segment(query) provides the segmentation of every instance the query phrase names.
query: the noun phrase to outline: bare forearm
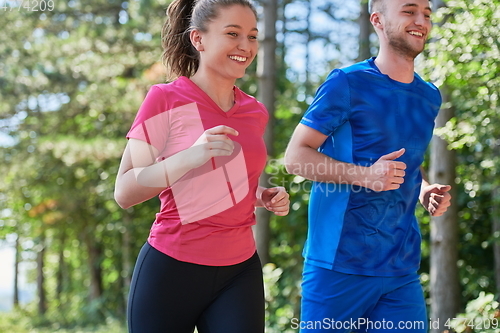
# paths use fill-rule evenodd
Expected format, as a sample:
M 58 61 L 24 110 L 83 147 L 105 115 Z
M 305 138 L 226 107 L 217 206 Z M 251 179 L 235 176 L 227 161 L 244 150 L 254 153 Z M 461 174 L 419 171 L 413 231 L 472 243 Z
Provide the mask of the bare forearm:
M 259 185 L 256 192 L 256 200 L 257 198 L 255 205 L 257 207 L 264 207 L 264 203 L 262 201 L 262 194 L 266 189 L 266 188 Z
M 120 176 L 115 185 L 115 193 L 114 191 L 115 200 L 119 206 L 125 209 L 148 200 L 158 195 L 165 187 L 147 187 L 142 185 L 138 183 L 136 175 L 133 169 Z
M 190 148 L 176 154 L 158 163 L 153 164 L 149 166 L 133 168 L 127 171 L 117 179 L 115 190 L 115 198 L 121 207 L 127 208 L 148 200 L 156 196 L 162 191 L 174 183 L 190 170 L 194 167 L 191 165 L 190 152 Z
M 160 193 L 164 189 L 172 185 L 189 171 L 201 166 L 214 157 L 232 155 L 234 148 L 233 141 L 229 139 L 228 135 L 238 136 L 238 132 L 232 128 L 222 125 L 207 129 L 192 146 L 175 154 L 160 162 L 155 162 L 159 155 L 158 149 L 142 140 L 130 139 L 124 152 L 118 173 L 115 189 L 115 199 L 121 207 L 126 208 L 149 199 Z
M 421 166 L 420 165 L 420 169 L 422 177 L 422 181 L 421 188 L 423 188 L 430 185 L 427 175 L 423 167 Z
M 318 131 L 301 124 L 299 124 L 293 134 L 285 155 L 285 164 L 286 168 L 289 173 L 299 175 L 305 178 L 313 181 L 355 185 L 362 186 L 375 191 L 384 191 L 398 189 L 404 180 L 406 164 L 395 160 L 404 154 L 405 150 L 401 149 L 382 156 L 373 164 L 368 167 L 359 166 L 351 163 L 342 162 L 331 158 L 317 151 L 318 148 L 324 143 L 328 136 Z
M 156 163 L 144 168 L 134 168 L 138 183 L 144 186 L 156 188 L 158 187 L 165 188 L 170 186 L 192 169 L 196 167 L 191 158 L 195 153 L 196 147 L 192 147 L 177 153 L 160 162 Z
M 307 179 L 320 182 L 331 182 L 335 183 L 363 185 L 364 178 L 367 174 L 368 168 L 359 166 L 352 164 L 339 161 L 329 157 L 309 147 L 299 147 L 292 150 L 287 150 L 285 157 L 285 167 L 289 173 L 301 176 Z

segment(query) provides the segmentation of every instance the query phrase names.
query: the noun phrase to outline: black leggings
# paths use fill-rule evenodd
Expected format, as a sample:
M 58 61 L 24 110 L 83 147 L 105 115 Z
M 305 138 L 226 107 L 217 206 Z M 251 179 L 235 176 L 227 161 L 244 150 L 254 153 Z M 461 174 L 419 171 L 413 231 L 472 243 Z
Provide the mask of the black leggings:
M 130 333 L 193 333 L 195 326 L 199 333 L 264 333 L 264 296 L 261 265 L 257 254 L 239 264 L 228 266 L 207 266 L 178 261 L 160 252 L 146 243 L 141 250 L 134 270 L 128 304 L 128 325 Z

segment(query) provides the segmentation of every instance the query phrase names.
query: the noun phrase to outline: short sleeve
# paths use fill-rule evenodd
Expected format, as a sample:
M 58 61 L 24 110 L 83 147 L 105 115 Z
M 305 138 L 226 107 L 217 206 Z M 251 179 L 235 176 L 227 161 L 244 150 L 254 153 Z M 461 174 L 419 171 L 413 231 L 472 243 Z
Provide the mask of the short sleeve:
M 433 94 L 432 98 L 433 102 L 433 107 L 436 112 L 436 117 L 442 105 L 442 96 L 440 90 L 434 84 L 430 83 L 428 83 L 431 88 L 431 90 Z
M 313 101 L 304 115 L 300 123 L 317 130 L 325 135 L 330 135 L 340 126 L 347 121 L 350 111 L 350 94 L 348 82 L 346 75 L 343 71 L 337 69 L 332 71 L 326 80 L 318 89 Z
M 269 116 L 268 111 L 266 107 L 263 103 L 259 102 L 257 102 L 261 110 L 263 116 L 259 117 L 261 132 L 262 130 L 262 135 L 264 135 L 266 129 L 267 123 L 268 125 Z
M 158 86 L 152 86 L 145 98 L 138 112 L 129 132 L 126 134 L 127 139 L 133 138 L 144 141 L 153 146 L 160 152 L 164 149 L 168 139 L 170 126 L 169 115 L 165 94 Z

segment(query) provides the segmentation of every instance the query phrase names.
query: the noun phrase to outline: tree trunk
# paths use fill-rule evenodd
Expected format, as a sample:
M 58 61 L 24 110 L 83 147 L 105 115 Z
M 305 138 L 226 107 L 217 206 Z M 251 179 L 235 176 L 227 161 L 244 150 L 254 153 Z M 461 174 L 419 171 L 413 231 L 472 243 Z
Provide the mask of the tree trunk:
M 445 324 L 447 320 L 456 316 L 460 309 L 460 295 L 459 274 L 457 265 L 458 253 L 458 235 L 457 208 L 454 200 L 456 192 L 454 188 L 456 160 L 454 151 L 447 148 L 448 143 L 439 137 L 434 136 L 431 146 L 430 175 L 430 182 L 454 186 L 450 193 L 452 197 L 452 205 L 443 216 L 431 218 L 431 245 L 430 266 L 431 322 L 440 324 L 430 328 L 432 333 L 437 333 L 446 330 Z M 436 128 L 443 127 L 454 116 L 453 108 L 441 109 L 436 121 Z M 443 91 L 443 106 L 449 100 L 447 92 Z
M 358 57 L 357 61 L 362 61 L 371 57 L 370 42 L 370 36 L 372 32 L 372 26 L 370 20 L 369 8 L 368 4 L 368 0 L 361 0 L 360 5 L 360 15 L 358 20 L 359 28 L 360 28 L 359 41 L 358 43 L 359 47 Z
M 495 276 L 497 295 L 497 301 L 500 301 L 500 240 L 499 242 L 500 236 L 500 209 L 497 205 L 493 205 L 492 228 L 493 235 L 495 240 L 493 245 L 494 259 L 495 272 Z M 500 188 L 496 187 L 492 192 L 492 197 L 493 195 L 492 201 L 497 203 L 500 196 Z
M 65 264 L 64 259 L 65 237 L 65 229 L 61 228 L 60 232 L 59 247 L 59 259 L 58 261 L 59 263 L 56 274 L 56 297 L 59 302 L 59 304 L 63 305 L 62 299 L 61 299 L 64 289 L 65 280 L 64 279 L 64 274 Z
M 47 310 L 47 303 L 46 294 L 44 286 L 45 283 L 44 272 L 45 241 L 45 232 L 46 231 L 42 230 L 39 240 L 39 244 L 40 248 L 37 254 L 37 282 L 38 304 L 38 309 L 39 315 L 44 315 Z
M 277 0 L 266 0 L 262 2 L 264 17 L 263 38 L 259 52 L 257 72 L 259 83 L 258 98 L 266 107 L 269 113 L 269 120 L 264 137 L 268 152 L 268 156 L 273 156 L 273 133 L 275 102 L 276 70 L 276 33 L 277 5 Z M 263 265 L 269 262 L 270 226 L 269 228 L 270 212 L 263 208 L 259 208 L 256 212 L 257 224 L 254 228 L 257 248 L 261 261 Z M 269 174 L 263 173 L 259 182 L 260 186 L 269 187 Z
M 90 273 L 90 289 L 89 291 L 90 301 L 94 301 L 99 299 L 102 295 L 102 271 L 100 266 L 102 254 L 102 251 L 100 246 L 95 239 L 91 239 L 90 235 L 86 232 L 85 239 L 88 252 L 88 262 Z
M 495 278 L 497 294 L 497 301 L 500 301 L 500 206 L 499 208 L 500 200 L 500 187 L 496 183 L 492 193 L 492 232 L 494 239 L 493 248 L 494 260 Z M 500 156 L 500 147 L 497 145 L 494 150 L 494 156 Z
M 446 5 L 445 1 L 443 0 L 433 0 L 432 2 L 434 9 L 435 7 L 434 11 L 435 10 L 439 8 L 447 6 Z
M 15 242 L 15 252 L 14 273 L 14 277 L 13 304 L 14 308 L 18 308 L 19 306 L 19 275 L 20 253 L 20 243 L 19 238 L 20 238 L 19 234 L 17 234 Z

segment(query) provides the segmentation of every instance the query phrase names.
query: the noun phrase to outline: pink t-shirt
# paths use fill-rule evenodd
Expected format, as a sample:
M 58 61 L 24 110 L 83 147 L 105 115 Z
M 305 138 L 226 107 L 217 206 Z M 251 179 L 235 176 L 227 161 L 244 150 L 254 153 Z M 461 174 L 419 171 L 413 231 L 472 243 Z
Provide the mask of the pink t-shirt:
M 226 125 L 237 130 L 240 135 L 229 137 L 236 143 L 232 156 L 214 158 L 201 167 L 190 171 L 180 179 L 160 193 L 161 208 L 151 228 L 148 242 L 156 249 L 178 260 L 204 265 L 221 266 L 237 264 L 251 257 L 255 251 L 255 243 L 251 228 L 255 223 L 255 202 L 259 176 L 265 166 L 267 154 L 263 136 L 269 115 L 264 105 L 234 86 L 235 104 L 229 111 L 225 112 L 202 90 L 189 79 L 183 76 L 171 83 L 152 86 L 139 110 L 135 120 L 127 137 L 146 141 L 160 152 L 157 162 L 192 146 L 205 130 L 220 125 Z

